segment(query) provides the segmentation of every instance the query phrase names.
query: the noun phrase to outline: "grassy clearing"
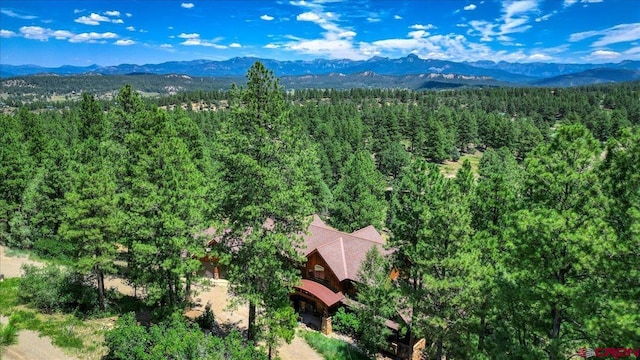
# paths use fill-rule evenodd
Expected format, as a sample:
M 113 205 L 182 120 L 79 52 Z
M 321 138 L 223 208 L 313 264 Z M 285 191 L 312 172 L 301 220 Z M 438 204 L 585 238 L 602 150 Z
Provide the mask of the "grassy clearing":
M 303 331 L 302 336 L 309 345 L 315 350 L 322 355 L 324 359 L 329 360 L 371 360 L 367 356 L 358 349 L 344 341 L 328 337 L 316 331 Z
M 442 173 L 445 177 L 455 177 L 458 171 L 462 166 L 463 160 L 467 159 L 470 161 L 473 173 L 477 178 L 478 174 L 478 168 L 480 160 L 482 157 L 483 153 L 479 151 L 475 151 L 475 153 L 471 154 L 463 154 L 457 162 L 447 161 L 440 165 L 439 166 Z
M 83 321 L 70 314 L 43 314 L 20 304 L 18 300 L 18 288 L 21 278 L 9 278 L 0 283 L 0 314 L 13 318 L 15 325 L 18 329 L 32 330 L 51 338 L 53 344 L 64 349 L 66 353 L 77 358 L 90 360 L 95 359 L 101 359 L 106 353 L 107 349 L 103 346 L 105 330 L 111 327 L 116 318 L 91 319 Z

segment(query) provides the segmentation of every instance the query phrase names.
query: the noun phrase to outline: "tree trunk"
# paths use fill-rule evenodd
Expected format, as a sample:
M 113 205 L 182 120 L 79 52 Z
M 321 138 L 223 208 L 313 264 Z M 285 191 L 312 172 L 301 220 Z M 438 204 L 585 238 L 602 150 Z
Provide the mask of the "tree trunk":
M 443 343 L 442 339 L 438 339 L 437 344 L 436 356 L 435 359 L 437 360 L 441 360 L 443 355 Z
M 191 302 L 191 296 L 190 298 L 191 292 L 191 282 L 192 284 L 191 275 L 189 274 L 186 275 L 185 293 L 184 300 L 187 302 Z
M 484 343 L 486 332 L 486 319 L 487 313 L 486 315 L 488 305 L 486 301 L 483 301 L 481 308 L 480 321 L 480 325 L 479 338 L 477 350 L 482 351 L 484 348 Z
M 253 341 L 255 340 L 256 332 L 255 326 L 256 314 L 256 305 L 252 302 L 250 300 L 249 304 L 249 308 L 248 329 L 248 340 Z
M 106 310 L 105 303 L 105 291 L 104 278 L 104 274 L 100 268 L 98 264 L 95 267 L 95 272 L 97 277 L 98 287 L 98 297 L 99 307 L 100 311 L 104 312 Z

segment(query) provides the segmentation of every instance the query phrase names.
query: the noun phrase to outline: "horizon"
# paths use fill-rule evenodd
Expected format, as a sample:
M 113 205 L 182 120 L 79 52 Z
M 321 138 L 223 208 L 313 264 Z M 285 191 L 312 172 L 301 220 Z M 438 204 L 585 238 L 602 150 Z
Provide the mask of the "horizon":
M 145 66 L 161 65 L 162 64 L 175 62 L 180 63 L 194 62 L 198 61 L 215 62 L 221 62 L 230 61 L 236 59 L 249 59 L 277 61 L 284 62 L 298 62 L 329 61 L 357 61 L 349 59 L 328 59 L 324 58 L 304 59 L 280 60 L 269 58 L 264 58 L 252 56 L 237 56 L 226 59 L 220 60 L 199 59 L 183 60 L 171 60 L 155 63 L 124 63 L 109 65 L 90 64 L 85 66 L 64 64 L 59 66 L 42 66 L 34 64 L 23 64 L 17 65 L 0 63 L 3 66 L 27 67 L 31 66 L 49 69 L 57 69 L 65 67 L 74 67 L 83 68 L 96 67 L 101 68 L 116 67 L 124 65 Z M 547 64 L 570 65 L 598 65 L 617 64 L 634 61 L 640 61 L 640 60 L 623 60 L 615 62 L 597 63 L 571 63 L 549 62 L 540 61 L 532 62 L 511 62 L 502 60 L 498 61 L 487 60 L 467 61 L 462 61 L 458 62 L 450 60 L 430 59 L 426 59 L 414 54 L 409 54 L 398 58 L 379 56 L 373 56 L 369 59 L 359 60 L 365 62 L 373 60 L 375 58 L 395 60 L 406 58 L 412 55 L 424 60 L 449 61 L 459 63 L 467 63 L 472 64 L 475 62 L 490 62 L 497 64 L 502 62 L 514 64 Z
M 0 9 L 0 64 L 16 66 L 32 65 L 49 68 L 68 66 L 86 67 L 94 65 L 105 67 L 127 64 L 146 65 L 199 60 L 222 61 L 245 57 L 283 61 L 348 60 L 369 60 L 375 57 L 398 59 L 412 54 L 424 59 L 464 62 L 487 61 L 517 63 L 598 64 L 640 60 L 640 8 L 637 2 L 624 0 L 522 0 L 438 1 L 430 0 L 397 2 L 377 0 L 344 1 L 339 0 L 253 1 L 147 1 L 143 2 L 71 1 L 28 1 L 4 0 Z

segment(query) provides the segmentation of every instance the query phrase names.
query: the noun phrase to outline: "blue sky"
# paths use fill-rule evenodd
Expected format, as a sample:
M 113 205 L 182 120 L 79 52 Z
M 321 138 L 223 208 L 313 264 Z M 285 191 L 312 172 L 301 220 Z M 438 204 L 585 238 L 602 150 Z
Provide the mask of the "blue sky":
M 486 60 L 520 62 L 599 63 L 640 59 L 640 0 L 407 0 L 403 1 L 367 0 L 197 1 L 160 1 L 148 0 L 111 1 L 3 0 L 0 4 L 0 63 L 16 65 L 31 64 L 44 66 L 142 64 L 199 59 L 224 60 L 239 56 L 251 56 L 284 60 L 307 60 L 322 58 L 362 60 L 377 56 L 399 58 L 412 53 L 424 58 L 458 61 Z

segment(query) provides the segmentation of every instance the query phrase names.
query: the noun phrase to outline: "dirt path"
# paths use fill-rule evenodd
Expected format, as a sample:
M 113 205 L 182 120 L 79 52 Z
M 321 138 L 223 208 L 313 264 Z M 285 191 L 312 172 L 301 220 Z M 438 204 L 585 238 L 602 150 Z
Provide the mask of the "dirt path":
M 0 244 L 0 274 L 3 274 L 5 278 L 18 277 L 22 276 L 22 272 L 21 268 L 23 264 L 37 265 L 41 265 L 41 263 L 31 260 L 25 257 L 12 256 L 10 257 L 6 256 L 6 248 Z
M 0 358 L 7 360 L 73 360 L 76 359 L 69 356 L 60 349 L 52 344 L 50 338 L 46 337 L 41 337 L 37 332 L 29 330 L 21 330 L 18 335 L 18 343 L 14 345 L 3 348 Z M 0 322 L 5 323 L 9 320 L 5 317 L 0 317 Z
M 191 311 L 187 313 L 188 316 L 195 317 L 202 313 L 207 303 L 211 303 L 211 308 L 215 315 L 215 319 L 221 327 L 226 328 L 234 327 L 242 331 L 247 331 L 248 305 L 244 304 L 233 310 L 227 308 L 230 298 L 228 291 L 228 284 L 222 280 L 215 282 L 214 286 L 205 289 L 201 288 L 197 288 L 198 293 L 194 298 L 198 305 Z M 305 340 L 296 335 L 291 344 L 285 344 L 278 349 L 278 356 L 283 360 L 324 360 L 321 356 L 307 344 Z
M 74 360 L 74 358 L 67 355 L 59 348 L 53 345 L 49 337 L 42 337 L 36 332 L 28 330 L 21 330 L 18 335 L 18 343 L 14 345 L 3 348 L 1 358 L 8 360 Z M 21 268 L 23 264 L 38 265 L 42 264 L 24 257 L 10 257 L 6 256 L 6 248 L 0 245 L 0 274 L 3 274 L 5 278 L 20 277 L 22 274 Z M 7 323 L 8 318 L 0 316 L 0 322 Z

